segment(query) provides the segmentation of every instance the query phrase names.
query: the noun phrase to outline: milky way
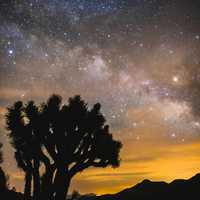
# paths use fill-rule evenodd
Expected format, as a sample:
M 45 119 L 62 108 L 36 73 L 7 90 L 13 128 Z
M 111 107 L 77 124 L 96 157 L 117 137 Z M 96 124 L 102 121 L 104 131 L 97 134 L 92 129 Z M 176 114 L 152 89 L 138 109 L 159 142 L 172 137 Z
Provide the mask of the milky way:
M 200 128 L 200 68 L 200 17 L 199 12 L 200 6 L 199 1 L 193 0 L 174 1 L 142 0 L 123 1 L 115 0 L 106 1 L 62 0 L 38 0 L 14 1 L 0 0 L 0 103 L 2 140 L 7 141 L 6 133 L 3 118 L 7 106 L 20 99 L 26 101 L 33 98 L 36 102 L 44 101 L 50 94 L 55 93 L 61 94 L 65 100 L 72 95 L 79 94 L 91 105 L 97 101 L 101 103 L 103 111 L 116 137 L 120 138 L 129 149 L 128 139 L 143 143 L 145 148 L 146 140 L 158 140 L 164 138 L 166 144 L 197 142 L 200 138 L 199 134 Z M 6 141 L 4 155 L 10 158 L 4 161 L 6 167 L 10 162 L 14 163 L 9 154 L 10 148 Z M 14 167 L 7 168 L 12 172 L 18 170 Z M 81 185 L 81 179 L 76 185 Z M 103 186 L 98 183 L 96 187 Z M 82 188 L 84 192 L 89 190 Z

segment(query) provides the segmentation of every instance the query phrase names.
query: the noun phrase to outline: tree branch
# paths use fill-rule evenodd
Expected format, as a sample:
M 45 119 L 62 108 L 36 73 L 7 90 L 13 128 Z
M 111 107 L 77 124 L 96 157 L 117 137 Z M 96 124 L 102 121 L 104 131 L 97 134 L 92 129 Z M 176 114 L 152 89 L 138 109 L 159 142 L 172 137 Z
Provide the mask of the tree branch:
M 80 162 L 78 165 L 76 165 L 73 167 L 72 168 L 69 172 L 70 177 L 73 177 L 75 174 L 84 170 L 87 168 L 92 167 L 107 167 L 109 165 L 109 161 L 107 159 L 106 161 L 100 160 L 99 162 L 95 162 L 93 159 L 93 161 L 89 160 L 86 162 L 81 164 Z

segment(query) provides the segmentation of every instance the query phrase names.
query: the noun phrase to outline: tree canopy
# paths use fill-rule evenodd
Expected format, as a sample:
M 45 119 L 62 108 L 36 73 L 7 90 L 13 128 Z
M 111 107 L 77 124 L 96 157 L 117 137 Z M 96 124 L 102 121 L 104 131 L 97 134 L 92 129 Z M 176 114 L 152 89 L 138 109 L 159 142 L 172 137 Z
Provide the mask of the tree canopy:
M 7 126 L 15 152 L 15 157 L 18 165 L 25 173 L 25 193 L 27 197 L 33 196 L 35 200 L 41 197 L 49 199 L 55 197 L 56 200 L 64 200 L 66 196 L 71 180 L 73 176 L 89 167 L 108 167 L 106 166 L 118 167 L 120 163 L 119 153 L 122 146 L 121 142 L 114 140 L 107 124 L 104 116 L 101 112 L 101 106 L 98 102 L 91 108 L 82 100 L 80 96 L 75 96 L 69 99 L 67 104 L 63 104 L 61 96 L 57 95 L 53 95 L 45 102 L 37 106 L 33 100 L 26 103 L 19 101 L 14 103 L 14 105 L 8 108 L 7 119 Z M 41 169 L 43 165 L 44 170 Z

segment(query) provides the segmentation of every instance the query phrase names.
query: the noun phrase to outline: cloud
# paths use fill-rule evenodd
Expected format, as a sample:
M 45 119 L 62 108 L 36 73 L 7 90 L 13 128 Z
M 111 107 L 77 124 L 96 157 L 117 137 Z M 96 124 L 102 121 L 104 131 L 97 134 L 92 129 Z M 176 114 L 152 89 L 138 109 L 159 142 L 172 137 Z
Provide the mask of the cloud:
M 155 156 L 150 156 L 146 155 L 148 156 L 145 156 L 141 157 L 143 156 L 138 156 L 130 158 L 123 159 L 123 162 L 138 163 L 143 162 L 141 163 L 145 162 L 146 163 L 151 162 L 157 159 Z
M 90 175 L 87 177 L 94 177 L 92 178 L 99 177 L 111 177 L 115 178 L 117 177 L 121 177 L 125 178 L 127 175 L 128 177 L 135 176 L 142 176 L 140 175 L 144 176 L 152 173 L 150 172 L 124 172 L 124 173 L 122 172 L 120 173 L 102 173 L 94 175 Z

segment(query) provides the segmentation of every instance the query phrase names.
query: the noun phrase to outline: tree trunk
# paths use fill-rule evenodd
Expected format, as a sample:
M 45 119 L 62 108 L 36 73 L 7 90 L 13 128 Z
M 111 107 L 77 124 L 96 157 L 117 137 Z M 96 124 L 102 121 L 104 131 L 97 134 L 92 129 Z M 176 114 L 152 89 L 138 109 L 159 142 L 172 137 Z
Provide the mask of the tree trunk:
M 31 197 L 31 188 L 32 174 L 30 171 L 27 171 L 25 175 L 25 180 L 24 193 L 25 199 L 30 199 Z
M 38 159 L 34 159 L 34 163 L 33 174 L 33 198 L 34 200 L 38 200 L 39 199 L 40 191 L 40 181 L 39 166 L 39 161 Z
M 64 168 L 66 167 L 59 167 L 57 170 L 56 176 L 55 179 L 55 189 L 56 191 L 55 196 L 55 200 L 65 200 L 67 195 L 68 190 L 70 185 L 71 178 L 68 175 L 68 173 L 66 169 Z
M 42 199 L 49 199 L 47 200 L 51 199 L 51 195 L 53 194 L 52 184 L 53 186 L 53 178 L 54 170 L 50 169 L 51 168 L 46 168 L 46 171 L 42 178 L 41 187 Z

